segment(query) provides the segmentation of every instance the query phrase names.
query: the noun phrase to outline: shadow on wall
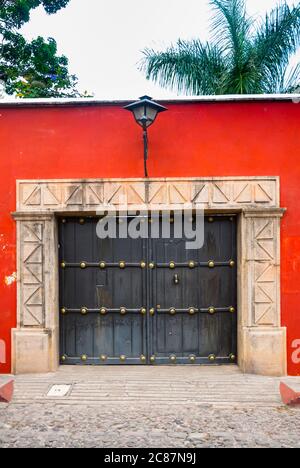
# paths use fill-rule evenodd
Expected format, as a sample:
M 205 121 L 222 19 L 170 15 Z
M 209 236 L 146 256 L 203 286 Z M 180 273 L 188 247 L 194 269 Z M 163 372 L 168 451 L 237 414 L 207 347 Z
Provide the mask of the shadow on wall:
M 0 364 L 6 364 L 6 345 L 4 341 L 0 339 Z

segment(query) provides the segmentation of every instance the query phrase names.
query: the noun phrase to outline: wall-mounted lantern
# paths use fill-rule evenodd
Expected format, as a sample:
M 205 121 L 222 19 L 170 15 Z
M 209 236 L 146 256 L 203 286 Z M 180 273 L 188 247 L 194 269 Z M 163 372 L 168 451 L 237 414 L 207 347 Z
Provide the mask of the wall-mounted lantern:
M 158 114 L 168 110 L 167 108 L 153 101 L 151 97 L 147 96 L 142 96 L 140 100 L 123 108 L 131 112 L 132 112 L 134 116 L 136 121 L 143 129 L 144 153 L 144 161 L 145 177 L 148 177 L 147 163 L 148 159 L 148 129 L 154 122 Z

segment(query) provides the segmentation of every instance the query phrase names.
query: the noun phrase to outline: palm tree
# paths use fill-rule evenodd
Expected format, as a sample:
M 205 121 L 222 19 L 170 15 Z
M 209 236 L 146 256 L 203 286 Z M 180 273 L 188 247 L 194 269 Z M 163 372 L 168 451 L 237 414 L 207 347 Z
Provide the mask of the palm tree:
M 211 40 L 205 44 L 198 40 L 187 41 L 179 39 L 176 45 L 172 45 L 166 50 L 162 52 L 151 49 L 145 49 L 141 67 L 148 79 L 158 83 L 163 87 L 187 94 L 200 95 L 282 93 L 296 92 L 299 88 L 300 82 L 300 64 L 292 68 L 290 63 L 292 55 L 296 53 L 300 43 L 300 1 L 291 8 L 283 1 L 263 19 L 256 20 L 246 14 L 245 0 L 209 0 L 214 12 L 211 30 Z

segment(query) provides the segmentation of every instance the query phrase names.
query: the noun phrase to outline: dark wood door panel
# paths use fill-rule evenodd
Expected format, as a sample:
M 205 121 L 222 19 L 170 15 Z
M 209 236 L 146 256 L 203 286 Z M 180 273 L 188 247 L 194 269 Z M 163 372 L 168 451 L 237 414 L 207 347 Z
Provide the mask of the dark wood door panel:
M 185 250 L 186 238 L 175 239 L 171 227 L 171 239 L 108 239 L 100 240 L 96 234 L 97 218 L 68 218 L 65 222 L 59 221 L 60 231 L 60 305 L 61 311 L 60 330 L 61 362 L 65 364 L 120 364 L 219 363 L 235 362 L 237 350 L 237 326 L 236 217 L 205 217 L 205 246 L 199 250 Z M 213 268 L 208 262 L 214 262 Z M 154 262 L 154 268 L 149 267 Z
M 235 362 L 237 350 L 237 314 L 236 265 L 237 261 L 236 242 L 236 217 L 205 217 L 204 236 L 205 240 L 203 248 L 199 250 L 186 250 L 185 245 L 187 239 L 152 239 L 151 244 L 151 258 L 157 267 L 151 271 L 151 289 L 152 307 L 156 311 L 150 322 L 150 334 L 152 358 L 158 363 L 174 362 L 183 363 L 193 362 L 200 363 L 212 363 Z M 196 267 L 190 268 L 191 260 Z
M 60 224 L 60 255 L 61 263 L 65 263 L 65 268 L 61 269 L 60 282 L 60 298 L 61 310 L 66 311 L 61 317 L 61 340 L 62 362 L 69 364 L 118 364 L 122 363 L 141 364 L 146 354 L 146 316 L 140 312 L 143 308 L 147 309 L 147 301 L 146 290 L 147 274 L 139 265 L 145 254 L 145 244 L 143 240 L 120 239 L 108 239 L 100 240 L 96 234 L 97 218 L 86 218 L 82 224 L 79 218 L 74 218 Z M 100 262 L 105 262 L 106 268 L 100 268 Z M 125 268 L 120 268 L 120 262 L 125 262 Z M 137 264 L 136 268 L 127 265 L 131 263 Z M 80 266 L 83 262 L 87 265 L 84 269 Z

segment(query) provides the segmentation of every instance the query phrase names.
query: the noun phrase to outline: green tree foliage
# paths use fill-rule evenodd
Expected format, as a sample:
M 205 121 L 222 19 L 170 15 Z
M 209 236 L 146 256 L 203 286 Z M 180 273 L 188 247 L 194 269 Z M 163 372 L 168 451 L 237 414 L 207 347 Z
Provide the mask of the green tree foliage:
M 211 40 L 205 44 L 198 40 L 187 41 L 179 39 L 176 45 L 172 45 L 166 50 L 161 52 L 149 48 L 144 50 L 144 58 L 142 64 L 142 68 L 148 78 L 158 83 L 163 87 L 185 93 L 198 95 L 282 93 L 294 92 L 300 87 L 300 64 L 293 68 L 289 67 L 291 58 L 298 50 L 300 39 L 300 1 L 291 8 L 283 1 L 262 19 L 255 19 L 247 15 L 245 0 L 210 0 L 213 11 L 211 30 Z
M 29 21 L 31 11 L 41 5 L 49 15 L 55 13 L 67 5 L 70 0 L 0 0 L 0 77 L 5 83 L 6 93 L 28 98 L 49 97 L 76 97 L 80 95 L 76 89 L 77 77 L 68 73 L 68 58 L 57 55 L 57 44 L 53 38 L 46 39 L 39 37 L 30 42 L 25 39 L 19 31 L 22 26 Z

